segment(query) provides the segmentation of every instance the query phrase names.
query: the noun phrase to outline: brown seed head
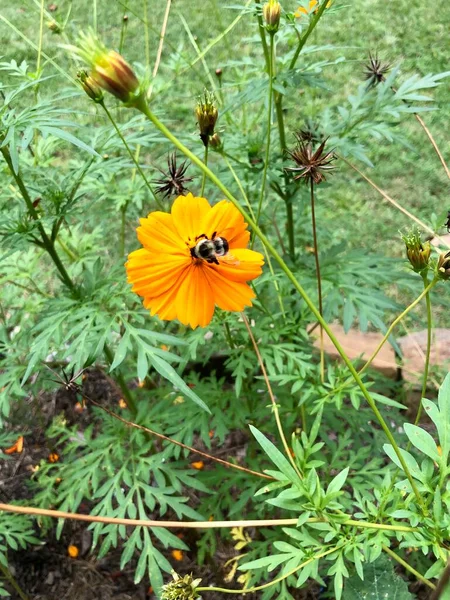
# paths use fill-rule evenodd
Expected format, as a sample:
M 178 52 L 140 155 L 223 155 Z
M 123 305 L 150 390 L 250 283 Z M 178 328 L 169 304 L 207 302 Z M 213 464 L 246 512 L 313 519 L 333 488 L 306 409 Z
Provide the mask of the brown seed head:
M 184 161 L 181 165 L 177 166 L 177 161 L 176 152 L 168 156 L 168 171 L 166 172 L 159 169 L 164 176 L 164 178 L 153 181 L 157 186 L 154 192 L 161 194 L 166 198 L 173 196 L 185 195 L 188 190 L 185 184 L 192 182 L 193 178 L 186 177 L 185 174 L 189 165 Z
M 375 86 L 385 80 L 385 76 L 389 71 L 391 67 L 391 63 L 382 63 L 378 58 L 376 54 L 372 55 L 369 51 L 369 62 L 365 66 L 364 75 L 368 82 L 369 86 Z
M 284 170 L 294 173 L 294 180 L 304 180 L 306 184 L 311 181 L 318 184 L 325 180 L 325 175 L 336 168 L 330 164 L 337 158 L 332 151 L 324 152 L 326 140 L 323 141 L 315 151 L 311 142 L 305 142 L 299 133 L 297 137 L 298 144 L 292 151 L 287 151 L 297 166 L 293 167 L 289 167 Z
M 440 254 L 437 265 L 437 274 L 439 278 L 446 280 L 450 279 L 450 251 L 448 252 Z

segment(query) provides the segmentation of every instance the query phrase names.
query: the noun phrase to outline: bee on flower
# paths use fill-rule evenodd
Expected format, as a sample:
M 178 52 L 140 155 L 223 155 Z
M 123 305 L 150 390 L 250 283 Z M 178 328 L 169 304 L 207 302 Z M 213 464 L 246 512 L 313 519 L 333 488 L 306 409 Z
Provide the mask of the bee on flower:
M 212 207 L 205 198 L 195 197 L 190 193 L 185 196 L 179 196 L 174 202 L 170 214 L 158 211 L 150 213 L 147 218 L 142 219 L 137 231 L 138 239 L 144 247 L 131 253 L 126 264 L 128 280 L 132 285 L 132 290 L 144 299 L 144 306 L 163 320 L 177 320 L 194 328 L 208 325 L 212 319 L 215 307 L 230 311 L 241 311 L 247 306 L 251 306 L 255 295 L 248 283 L 262 273 L 263 257 L 260 253 L 246 248 L 251 237 L 241 214 L 232 203 L 224 200 Z

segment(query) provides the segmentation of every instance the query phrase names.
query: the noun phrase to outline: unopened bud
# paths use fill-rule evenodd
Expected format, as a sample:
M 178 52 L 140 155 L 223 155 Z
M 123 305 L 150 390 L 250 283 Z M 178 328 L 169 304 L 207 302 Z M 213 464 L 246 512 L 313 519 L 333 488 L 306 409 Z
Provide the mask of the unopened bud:
M 280 20 L 281 14 L 281 7 L 280 3 L 276 0 L 269 0 L 263 7 L 263 16 L 266 24 L 266 28 L 269 32 L 273 33 L 277 31 L 279 27 Z
M 200 137 L 202 140 L 205 147 L 209 144 L 210 137 L 214 135 L 215 126 L 218 116 L 218 111 L 215 104 L 215 98 L 214 94 L 205 90 L 203 97 L 199 98 L 196 108 L 196 115 L 200 131 Z
M 95 81 L 86 71 L 82 70 L 77 73 L 77 77 L 82 87 L 85 92 L 94 102 L 99 103 L 103 101 L 103 92 Z
M 200 598 L 197 588 L 202 580 L 200 579 L 193 579 L 192 575 L 185 575 L 184 577 L 180 577 L 176 572 L 172 571 L 173 581 L 162 586 L 161 600 L 195 600 Z
M 446 280 L 450 279 L 450 250 L 449 252 L 440 254 L 437 265 L 437 275 L 442 279 Z
M 48 21 L 47 26 L 50 31 L 52 31 L 53 34 L 60 34 L 62 33 L 62 29 L 58 23 L 56 21 L 52 20 L 50 21 Z
M 429 242 L 422 243 L 420 233 L 417 229 L 412 229 L 410 232 L 402 236 L 406 246 L 407 257 L 415 272 L 420 273 L 428 269 L 431 252 L 431 247 Z
M 221 68 L 217 68 L 215 72 L 216 76 L 220 79 L 222 76 L 222 70 Z
M 210 138 L 209 143 L 211 147 L 215 150 L 220 152 L 223 148 L 223 144 L 221 139 L 218 133 L 214 133 L 214 135 Z

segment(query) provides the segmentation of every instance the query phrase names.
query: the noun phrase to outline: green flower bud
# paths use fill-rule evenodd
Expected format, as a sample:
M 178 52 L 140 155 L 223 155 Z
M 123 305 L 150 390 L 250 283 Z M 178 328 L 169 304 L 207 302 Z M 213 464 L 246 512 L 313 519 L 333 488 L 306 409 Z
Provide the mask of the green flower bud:
M 94 102 L 99 103 L 103 101 L 103 92 L 92 77 L 84 70 L 80 70 L 77 74 L 77 77 L 82 87 L 85 92 Z
M 263 16 L 266 24 L 266 28 L 269 32 L 273 33 L 277 31 L 279 27 L 280 20 L 281 14 L 281 7 L 280 3 L 276 0 L 269 0 L 263 7 Z
M 186 575 L 181 578 L 177 573 L 172 571 L 173 581 L 163 586 L 162 589 L 161 600 L 195 600 L 201 597 L 196 590 L 202 579 L 193 579 L 192 575 Z
M 417 229 L 413 229 L 402 237 L 406 246 L 406 251 L 407 257 L 415 272 L 419 273 L 428 270 L 431 252 L 431 247 L 429 242 L 422 243 L 420 233 Z
M 208 146 L 210 138 L 214 133 L 215 126 L 218 116 L 218 111 L 215 104 L 215 98 L 214 94 L 205 90 L 203 97 L 200 97 L 197 104 L 195 112 L 200 131 L 200 136 L 205 146 Z

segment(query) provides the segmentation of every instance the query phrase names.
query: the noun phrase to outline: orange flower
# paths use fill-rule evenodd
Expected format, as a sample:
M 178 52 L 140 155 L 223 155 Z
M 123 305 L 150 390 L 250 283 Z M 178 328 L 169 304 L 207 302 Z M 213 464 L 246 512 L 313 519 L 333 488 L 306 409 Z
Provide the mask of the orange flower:
M 23 436 L 19 436 L 17 440 L 14 444 L 14 445 L 4 450 L 4 454 L 10 455 L 14 453 L 21 453 L 23 449 L 23 443 L 24 439 Z
M 67 550 L 68 554 L 71 558 L 77 558 L 79 554 L 79 550 L 77 546 L 73 545 L 69 545 Z
M 255 295 L 247 283 L 260 275 L 262 271 L 263 258 L 260 253 L 246 249 L 250 236 L 243 218 L 233 204 L 224 200 L 212 207 L 205 198 L 196 197 L 190 194 L 176 198 L 169 214 L 158 211 L 149 214 L 147 218 L 141 220 L 141 225 L 137 230 L 138 237 L 144 248 L 132 252 L 126 265 L 128 280 L 133 286 L 133 291 L 144 298 L 144 306 L 164 320 L 177 320 L 194 328 L 208 325 L 212 318 L 216 306 L 229 311 L 242 311 L 245 306 L 250 306 Z
M 51 453 L 50 455 L 49 453 L 48 459 L 50 463 L 55 463 L 59 461 L 59 455 L 56 453 Z
M 184 555 L 182 551 L 177 549 L 175 549 L 171 551 L 171 554 L 175 561 L 182 561 L 184 557 Z
M 196 462 L 191 462 L 191 467 L 197 470 L 203 470 L 204 466 L 204 462 L 202 461 L 194 461 Z

